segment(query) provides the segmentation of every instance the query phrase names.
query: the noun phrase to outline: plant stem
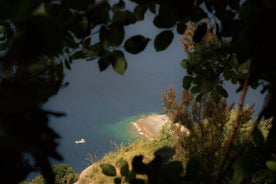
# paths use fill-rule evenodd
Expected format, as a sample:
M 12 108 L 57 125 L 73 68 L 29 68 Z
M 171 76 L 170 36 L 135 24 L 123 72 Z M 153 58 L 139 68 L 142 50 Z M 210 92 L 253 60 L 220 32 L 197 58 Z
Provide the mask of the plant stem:
M 226 146 L 226 150 L 225 155 L 219 168 L 218 174 L 215 180 L 215 184 L 217 184 L 221 183 L 221 181 L 225 172 L 225 167 L 227 159 L 228 161 L 233 144 L 234 141 L 237 136 L 239 128 L 240 128 L 240 120 L 243 112 L 243 108 L 246 95 L 248 88 L 249 81 L 250 77 L 251 67 L 251 61 L 250 63 L 247 75 L 243 85 L 242 91 L 238 105 L 238 109 L 236 118 L 234 122 L 233 123 L 233 130 L 231 136 L 227 145 Z

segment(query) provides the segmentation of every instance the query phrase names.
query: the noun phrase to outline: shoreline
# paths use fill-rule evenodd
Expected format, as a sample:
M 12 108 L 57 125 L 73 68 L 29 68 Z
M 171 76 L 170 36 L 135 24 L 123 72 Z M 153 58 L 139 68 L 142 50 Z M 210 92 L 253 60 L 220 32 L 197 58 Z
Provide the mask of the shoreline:
M 163 114 L 149 114 L 151 115 L 147 115 L 140 118 L 136 121 L 132 122 L 130 122 L 135 128 L 139 135 L 144 136 L 149 139 L 151 140 L 156 138 L 165 123 L 170 122 L 169 118 L 167 115 Z

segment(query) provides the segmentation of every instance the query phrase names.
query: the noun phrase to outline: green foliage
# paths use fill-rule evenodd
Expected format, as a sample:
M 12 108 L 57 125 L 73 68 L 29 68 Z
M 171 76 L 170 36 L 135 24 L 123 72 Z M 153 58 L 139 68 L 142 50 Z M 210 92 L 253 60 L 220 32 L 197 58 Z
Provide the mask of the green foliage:
M 198 102 L 210 95 L 216 102 L 220 102 L 220 98 L 228 95 L 222 85 L 222 80 L 228 80 L 235 84 L 244 85 L 245 75 L 250 74 L 249 85 L 254 88 L 263 86 L 263 92 L 268 92 L 270 97 L 261 115 L 267 119 L 275 116 L 275 77 L 276 79 L 274 56 L 276 38 L 275 34 L 276 28 L 271 21 L 276 19 L 276 6 L 274 1 L 237 0 L 233 1 L 216 1 L 202 0 L 198 1 L 188 0 L 182 1 L 174 0 L 170 1 L 158 0 L 131 0 L 133 9 L 127 9 L 126 3 L 122 0 L 114 1 L 52 1 L 32 0 L 26 1 L 20 0 L 16 1 L 0 0 L 0 39 L 1 61 L 0 65 L 1 81 L 0 86 L 1 100 L 0 113 L 1 143 L 12 139 L 11 144 L 1 148 L 2 158 L 8 158 L 9 162 L 1 158 L 1 170 L 7 171 L 1 174 L 4 183 L 16 183 L 25 178 L 34 166 L 26 161 L 23 155 L 27 153 L 32 155 L 48 181 L 52 182 L 54 177 L 50 170 L 49 157 L 60 159 L 60 157 L 56 152 L 57 141 L 58 136 L 48 127 L 48 116 L 61 114 L 57 113 L 50 113 L 41 109 L 41 105 L 50 97 L 56 93 L 62 85 L 64 67 L 70 70 L 72 61 L 79 59 L 97 59 L 101 72 L 111 65 L 116 73 L 123 74 L 127 67 L 127 62 L 121 49 L 123 45 L 126 51 L 135 54 L 142 52 L 150 40 L 142 35 L 136 35 L 126 39 L 125 27 L 144 19 L 147 11 L 153 13 L 152 21 L 155 26 L 163 31 L 154 38 L 154 45 L 157 51 L 165 50 L 171 42 L 173 28 L 181 35 L 186 28 L 186 22 L 196 22 L 197 26 L 192 38 L 196 46 L 193 53 L 188 53 L 188 59 L 182 61 L 182 65 L 190 76 L 183 79 L 183 86 L 197 95 L 196 99 Z M 275 153 L 276 127 L 274 118 L 265 142 L 268 158 L 261 164 L 265 166 L 265 161 L 270 160 Z M 204 39 L 208 33 L 209 27 L 215 39 L 211 42 Z M 11 181 L 6 179 L 11 177 L 12 173 L 20 173 Z M 162 29 L 171 29 L 166 32 Z M 204 22 L 207 18 L 210 22 Z M 264 146 L 258 145 L 260 149 Z
M 60 164 L 52 166 L 53 171 L 55 175 L 55 184 L 71 184 L 75 183 L 77 179 L 77 175 L 73 169 L 73 168 L 69 166 L 66 164 Z M 47 183 L 45 179 L 44 179 L 42 175 L 39 175 L 33 179 L 32 180 L 31 182 L 27 182 L 26 184 L 45 184 Z
M 183 90 L 181 102 L 177 103 L 174 89 L 171 85 L 167 94 L 163 90 L 162 95 L 164 110 L 171 118 L 173 122 L 183 125 L 189 129 L 180 129 L 182 128 L 176 125 L 172 127 L 174 131 L 174 144 L 176 148 L 176 154 L 174 158 L 178 160 L 182 160 L 186 165 L 186 171 L 185 180 L 198 183 L 202 181 L 205 183 L 213 183 L 216 178 L 216 174 L 212 175 L 208 173 L 217 173 L 220 165 L 226 153 L 226 146 L 228 143 L 233 129 L 233 123 L 237 115 L 237 111 L 232 110 L 233 104 L 227 107 L 225 99 L 221 99 L 217 104 L 211 97 L 204 98 L 199 102 L 196 101 L 192 93 L 185 90 Z M 261 149 L 256 146 L 265 144 L 267 133 L 271 124 L 271 120 L 267 120 L 260 123 L 259 129 L 256 129 L 253 134 L 250 142 L 246 147 L 246 151 L 238 157 L 237 161 L 234 164 L 233 168 L 224 179 L 227 184 L 231 179 L 233 183 L 241 183 L 243 182 L 257 179 L 256 175 L 261 169 L 263 173 L 271 173 L 271 171 L 265 171 L 265 168 L 259 166 L 263 161 Z M 254 123 L 252 118 L 253 112 L 253 106 L 248 106 L 243 109 L 244 110 L 240 119 L 240 124 L 238 136 L 235 139 L 235 149 L 231 150 L 231 154 L 235 154 L 237 150 L 244 142 L 244 140 L 248 133 L 252 128 Z M 268 180 L 270 181 L 271 177 Z

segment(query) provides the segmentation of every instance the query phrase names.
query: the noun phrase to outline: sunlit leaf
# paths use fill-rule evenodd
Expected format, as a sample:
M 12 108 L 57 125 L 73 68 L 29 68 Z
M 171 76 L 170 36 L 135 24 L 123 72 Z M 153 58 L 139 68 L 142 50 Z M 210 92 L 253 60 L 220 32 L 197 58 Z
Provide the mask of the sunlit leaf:
M 115 167 L 109 164 L 100 164 L 101 169 L 102 167 L 102 171 L 105 175 L 110 176 L 116 176 L 116 171 Z
M 268 169 L 275 172 L 276 170 L 276 160 L 275 159 L 273 160 L 266 161 L 266 165 Z
M 173 39 L 174 35 L 173 35 L 172 31 L 168 30 L 162 32 L 157 35 L 154 41 L 154 46 L 156 50 L 156 51 L 160 51 L 164 50 L 169 46 Z
M 127 67 L 127 63 L 123 53 L 124 52 L 120 51 L 117 50 L 113 52 L 112 55 L 113 59 L 112 60 L 112 65 L 114 70 L 119 74 L 123 75 Z
M 139 35 L 135 35 L 137 36 L 134 36 L 130 38 L 125 42 L 124 47 L 129 53 L 136 54 L 144 50 L 150 39 L 143 37 L 145 36 Z

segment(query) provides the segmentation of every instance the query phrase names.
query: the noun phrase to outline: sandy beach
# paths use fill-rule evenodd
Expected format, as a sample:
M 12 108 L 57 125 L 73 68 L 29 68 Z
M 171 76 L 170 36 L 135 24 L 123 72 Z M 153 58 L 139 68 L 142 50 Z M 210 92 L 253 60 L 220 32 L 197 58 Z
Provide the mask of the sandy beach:
M 131 124 L 133 124 L 139 133 L 140 134 L 150 139 L 153 139 L 157 137 L 159 132 L 164 124 L 170 121 L 167 115 L 163 114 L 152 114 L 141 118 L 138 120 L 134 122 L 131 122 Z

